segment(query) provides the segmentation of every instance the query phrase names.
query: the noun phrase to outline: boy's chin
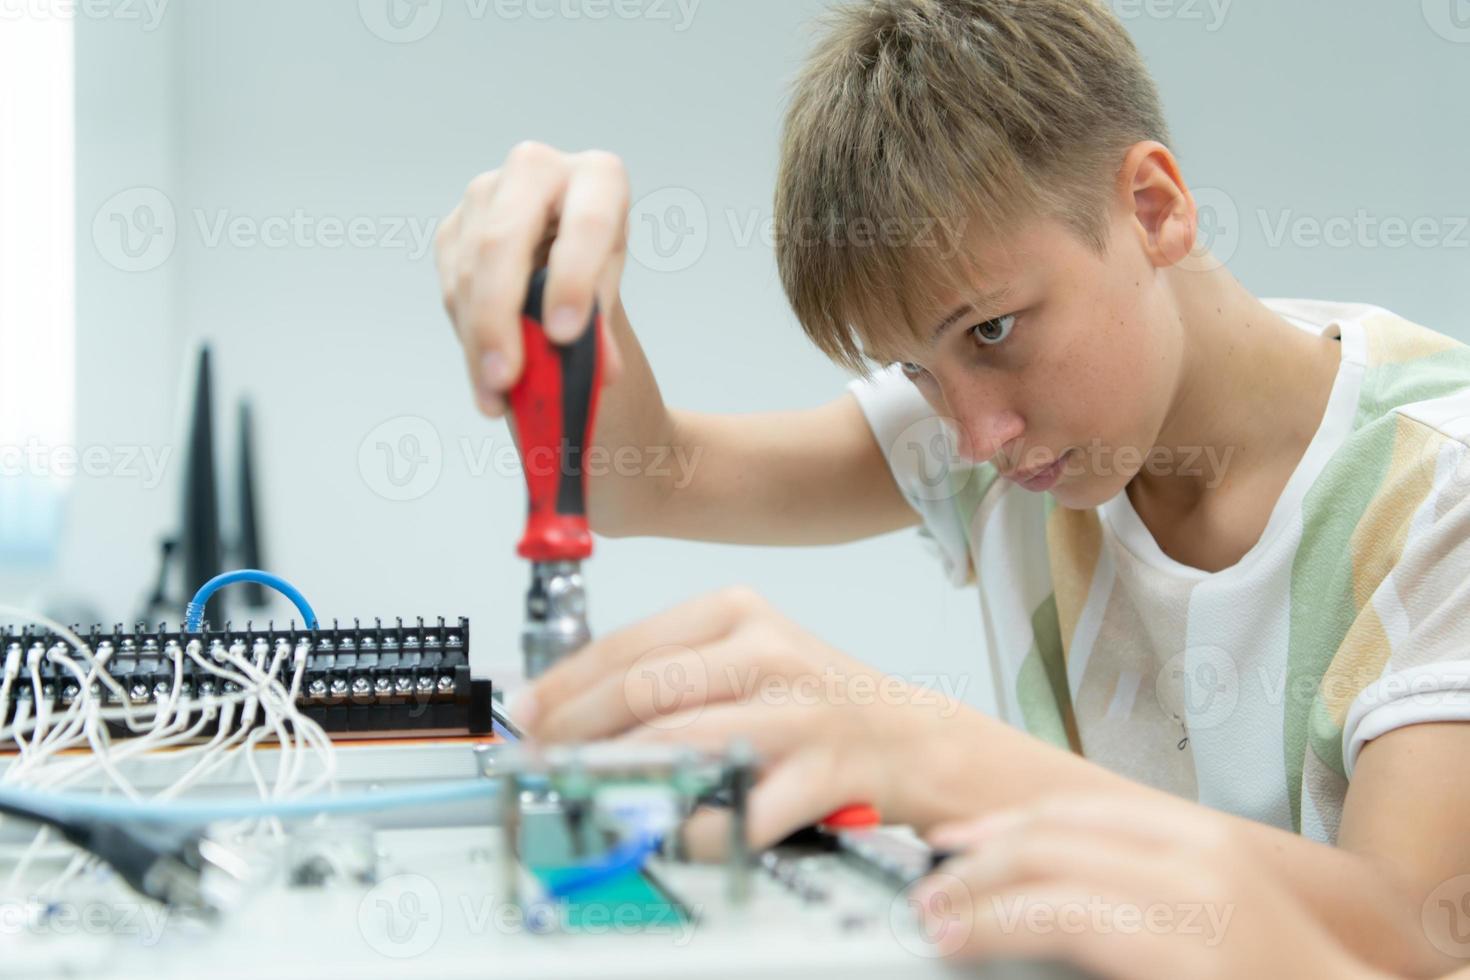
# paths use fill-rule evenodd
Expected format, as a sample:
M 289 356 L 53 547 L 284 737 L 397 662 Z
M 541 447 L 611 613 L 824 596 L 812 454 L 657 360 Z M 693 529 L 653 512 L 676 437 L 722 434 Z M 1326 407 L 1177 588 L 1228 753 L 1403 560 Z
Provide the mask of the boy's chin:
M 1112 499 L 1125 490 L 1129 480 L 1080 473 L 1060 481 L 1050 492 L 1057 504 L 1067 509 L 1086 510 L 1095 508 Z

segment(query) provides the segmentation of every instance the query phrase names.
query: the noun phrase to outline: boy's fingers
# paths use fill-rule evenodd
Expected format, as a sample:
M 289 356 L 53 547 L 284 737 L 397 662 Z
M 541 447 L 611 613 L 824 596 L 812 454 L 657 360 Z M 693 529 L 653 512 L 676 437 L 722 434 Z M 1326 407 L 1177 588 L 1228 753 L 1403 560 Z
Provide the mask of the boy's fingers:
M 722 638 L 751 612 L 753 601 L 745 590 L 723 590 L 688 600 L 644 620 L 595 640 L 558 664 L 538 680 L 530 692 L 534 716 L 525 719 L 530 732 L 537 733 L 539 721 L 552 715 L 568 700 L 608 676 L 622 677 L 630 665 L 640 658 L 672 645 L 696 648 Z
M 814 824 L 843 807 L 861 801 L 862 792 L 847 785 L 848 781 L 838 769 L 836 755 L 828 746 L 815 745 L 782 758 L 764 774 L 750 794 L 748 840 L 753 848 L 768 847 L 796 830 Z
M 707 753 L 723 753 L 738 739 L 748 743 L 762 766 L 772 766 L 800 747 L 831 737 L 831 733 L 823 729 L 823 713 L 799 707 L 725 703 L 694 708 L 669 716 L 665 727 L 641 727 L 619 737 L 629 743 L 660 743 L 684 745 Z
M 815 824 L 828 814 L 851 802 L 831 781 L 831 759 L 829 753 L 818 750 L 800 752 L 780 762 L 763 774 L 751 794 L 748 805 L 747 841 L 750 847 L 758 849 L 770 846 L 798 829 Z M 728 808 L 706 807 L 697 811 L 685 824 L 683 843 L 691 858 L 700 861 L 723 860 L 729 853 L 732 816 Z
M 604 384 L 614 384 L 622 374 L 623 362 L 616 336 L 615 320 L 625 329 L 631 332 L 621 300 L 621 284 L 627 256 L 626 244 L 626 216 L 625 212 L 622 238 L 619 250 L 604 268 L 597 288 L 599 307 L 602 313 L 603 339 L 605 345 Z
M 757 646 L 759 633 L 737 627 L 723 637 L 696 648 L 677 643 L 654 648 L 621 669 L 610 668 L 589 679 L 583 688 L 574 690 L 553 706 L 546 706 L 535 732 L 538 738 L 558 742 L 578 742 L 614 736 L 643 724 L 664 731 L 676 731 L 705 707 L 732 701 L 743 703 L 758 697 L 762 679 L 778 668 Z
M 993 812 L 975 820 L 946 823 L 932 828 L 926 836 L 934 846 L 949 849 L 977 846 L 992 838 L 1021 829 L 1084 832 L 1122 841 L 1159 847 L 1185 848 L 1201 854 L 1221 845 L 1226 828 L 1218 815 L 1180 801 L 1097 795 L 1065 795 L 1044 799 L 1029 806 Z
M 435 234 L 435 258 L 443 302 L 450 319 L 451 326 L 458 334 L 458 328 L 455 310 L 456 302 L 457 270 L 456 257 L 463 216 L 463 203 L 461 202 L 440 222 Z
M 934 826 L 924 836 L 928 843 L 936 849 L 957 850 L 977 846 L 1008 831 L 1027 825 L 1035 819 L 1035 813 L 1026 809 L 1012 809 L 992 812 L 978 818 L 945 822 Z
M 703 806 L 698 809 L 683 823 L 681 845 L 690 859 L 697 862 L 710 863 L 721 861 L 727 858 L 729 853 L 731 816 L 728 807 Z
M 975 904 L 966 904 L 963 895 L 949 904 L 935 900 L 921 912 L 921 935 L 933 943 L 936 953 L 969 960 L 983 959 L 1064 961 L 1085 971 L 1087 975 L 1120 980 L 1161 980 L 1198 974 L 1205 964 L 1196 957 L 1218 955 L 1218 951 L 1199 949 L 1191 937 L 1160 936 L 1144 931 L 1089 927 L 1085 912 L 1099 907 L 1116 908 L 1128 904 L 1100 890 L 1097 884 L 1073 879 L 1049 883 L 1041 888 L 981 897 Z M 1192 963 L 1196 970 L 1179 968 Z M 1078 927 L 1079 912 L 1083 928 Z
M 545 302 L 545 322 L 548 336 L 554 343 L 567 344 L 577 339 L 590 321 L 593 303 L 597 299 L 604 269 L 626 248 L 626 219 L 630 204 L 629 182 L 621 161 L 609 153 L 591 152 L 577 156 L 559 216 L 558 233 L 547 260 L 548 274 Z
M 936 880 L 959 879 L 975 896 L 1067 879 L 1106 883 L 1115 890 L 1147 901 L 1195 900 L 1209 896 L 1191 894 L 1190 876 L 1177 860 L 1143 844 L 1098 838 L 1090 833 L 1047 830 L 1022 832 L 998 837 L 945 862 L 936 872 Z
M 520 315 L 539 250 L 554 219 L 569 175 L 561 153 L 528 143 L 514 151 L 496 183 L 490 202 L 466 216 L 458 262 L 457 309 L 475 391 L 503 394 L 516 382 L 522 366 Z

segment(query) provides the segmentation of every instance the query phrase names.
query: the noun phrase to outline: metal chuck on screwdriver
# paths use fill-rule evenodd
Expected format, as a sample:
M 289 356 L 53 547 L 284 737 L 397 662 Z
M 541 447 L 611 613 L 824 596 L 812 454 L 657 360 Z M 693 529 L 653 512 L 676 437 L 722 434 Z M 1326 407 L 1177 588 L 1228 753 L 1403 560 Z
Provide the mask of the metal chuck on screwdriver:
M 600 311 L 594 306 L 590 322 L 580 338 L 569 345 L 554 344 L 545 336 L 543 311 L 546 271 L 542 268 L 533 275 L 522 315 L 522 334 L 525 365 L 521 379 L 509 395 L 529 496 L 527 526 L 516 552 L 533 563 L 522 642 L 526 677 L 535 678 L 590 641 L 581 561 L 592 554 L 592 538 L 587 519 L 586 452 L 592 440 L 603 367 Z

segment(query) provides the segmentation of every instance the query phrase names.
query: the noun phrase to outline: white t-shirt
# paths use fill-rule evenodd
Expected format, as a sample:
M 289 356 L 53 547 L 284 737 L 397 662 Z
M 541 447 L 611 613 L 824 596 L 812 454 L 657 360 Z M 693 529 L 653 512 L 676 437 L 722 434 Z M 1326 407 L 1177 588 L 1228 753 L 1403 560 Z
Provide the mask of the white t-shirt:
M 1398 726 L 1470 717 L 1470 347 L 1371 306 L 1278 300 L 1268 305 L 1303 328 L 1341 337 L 1342 360 L 1322 423 L 1272 512 L 1262 537 L 1235 566 L 1210 574 L 1165 556 L 1123 492 L 1094 510 L 1070 510 L 999 477 L 994 465 L 956 462 L 944 426 L 897 366 L 851 385 L 899 483 L 954 585 L 976 584 L 988 666 L 1005 720 L 1132 778 L 1220 809 L 1332 842 L 1357 754 L 1366 742 Z

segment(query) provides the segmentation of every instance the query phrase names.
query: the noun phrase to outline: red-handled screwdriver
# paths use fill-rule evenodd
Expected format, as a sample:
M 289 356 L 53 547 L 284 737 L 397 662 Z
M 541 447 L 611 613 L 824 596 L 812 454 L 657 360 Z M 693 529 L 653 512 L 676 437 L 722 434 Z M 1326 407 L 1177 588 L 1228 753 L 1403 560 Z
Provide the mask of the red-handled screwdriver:
M 569 345 L 554 344 L 545 336 L 543 311 L 546 271 L 542 268 L 533 275 L 521 317 L 525 365 L 520 382 L 511 390 L 510 400 L 529 496 L 528 522 L 517 553 L 533 562 L 522 645 L 527 678 L 535 678 L 590 640 L 581 562 L 592 554 L 592 538 L 587 519 L 586 452 L 592 440 L 603 367 L 600 312 L 594 306 L 588 326 L 578 340 Z

